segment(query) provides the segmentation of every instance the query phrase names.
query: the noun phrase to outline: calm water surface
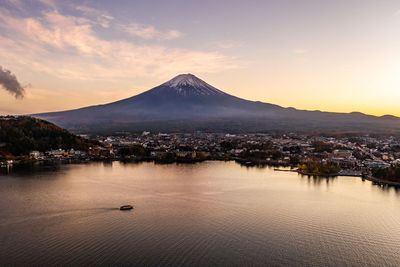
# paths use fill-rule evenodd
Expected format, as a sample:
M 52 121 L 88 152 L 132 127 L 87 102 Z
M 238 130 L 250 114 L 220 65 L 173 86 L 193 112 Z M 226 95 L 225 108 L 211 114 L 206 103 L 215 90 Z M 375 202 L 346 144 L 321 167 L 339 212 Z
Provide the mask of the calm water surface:
M 54 171 L 0 175 L 0 261 L 1 265 L 156 265 L 225 265 L 338 266 L 400 266 L 400 194 L 393 189 L 382 189 L 358 178 L 346 177 L 313 179 L 288 172 L 276 172 L 271 169 L 246 168 L 231 162 L 208 162 L 192 165 L 156 165 L 152 163 L 128 164 L 115 162 L 107 164 L 95 163 L 80 165 L 65 165 Z M 134 204 L 135 210 L 123 212 L 116 209 L 122 204 Z

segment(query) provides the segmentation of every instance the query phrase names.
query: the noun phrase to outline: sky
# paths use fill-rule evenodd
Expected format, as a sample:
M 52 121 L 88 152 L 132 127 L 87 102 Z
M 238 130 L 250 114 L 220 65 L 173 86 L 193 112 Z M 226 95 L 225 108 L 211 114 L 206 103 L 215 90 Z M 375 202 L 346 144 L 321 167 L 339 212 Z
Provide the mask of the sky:
M 249 1 L 231 0 L 211 0 L 193 1 L 162 0 L 158 1 L 114 0 L 61 1 L 53 0 L 0 0 L 0 114 L 26 114 L 70 109 L 111 102 L 138 94 L 154 87 L 182 73 L 191 73 L 225 92 L 245 99 L 261 101 L 300 109 L 345 112 L 358 111 L 375 115 L 392 114 L 400 117 L 400 1 L 380 0 L 341 0 L 331 1 L 309 0 L 253 0 Z

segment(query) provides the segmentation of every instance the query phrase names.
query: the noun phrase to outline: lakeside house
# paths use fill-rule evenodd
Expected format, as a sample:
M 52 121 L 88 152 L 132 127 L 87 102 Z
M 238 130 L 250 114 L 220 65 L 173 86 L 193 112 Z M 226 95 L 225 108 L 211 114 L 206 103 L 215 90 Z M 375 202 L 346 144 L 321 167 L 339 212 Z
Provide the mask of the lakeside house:
M 61 158 L 66 157 L 68 156 L 68 152 L 64 151 L 66 150 L 60 149 L 55 149 L 57 150 L 52 150 L 48 152 L 47 152 L 49 156 L 50 156 L 57 159 L 57 158 Z
M 36 160 L 40 158 L 42 155 L 43 157 L 43 153 L 42 153 L 38 151 L 31 151 L 29 154 L 30 158 L 32 159 L 36 159 Z

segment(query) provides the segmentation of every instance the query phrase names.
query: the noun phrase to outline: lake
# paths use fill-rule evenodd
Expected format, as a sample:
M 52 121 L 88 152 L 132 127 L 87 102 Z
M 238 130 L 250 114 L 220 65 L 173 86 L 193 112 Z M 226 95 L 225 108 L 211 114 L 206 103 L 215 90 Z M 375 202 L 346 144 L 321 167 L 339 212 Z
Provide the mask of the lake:
M 45 171 L 26 172 L 13 172 L 8 175 L 0 175 L 0 265 L 178 265 L 203 266 L 212 265 L 227 266 L 260 265 L 295 266 L 400 266 L 400 193 L 393 188 L 381 188 L 355 177 L 312 178 L 292 172 L 279 172 L 269 168 L 245 168 L 233 162 L 218 162 L 211 161 L 196 164 L 176 165 L 157 165 L 153 163 L 126 164 L 118 162 L 62 165 L 58 168 Z M 129 211 L 119 211 L 119 206 L 131 203 L 135 208 Z

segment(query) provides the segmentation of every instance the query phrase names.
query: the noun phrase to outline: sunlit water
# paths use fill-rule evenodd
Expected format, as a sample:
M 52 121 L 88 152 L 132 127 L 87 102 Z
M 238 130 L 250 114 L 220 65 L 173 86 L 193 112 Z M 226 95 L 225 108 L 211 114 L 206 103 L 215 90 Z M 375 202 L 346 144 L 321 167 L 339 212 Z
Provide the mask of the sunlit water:
M 346 177 L 313 179 L 290 172 L 277 172 L 272 169 L 246 168 L 232 162 L 207 162 L 191 165 L 156 165 L 152 163 L 128 164 L 113 162 L 63 166 L 59 169 L 42 172 L 0 175 L 0 265 L 135 265 L 221 265 L 344 266 L 400 266 L 400 194 L 392 188 L 384 190 L 358 178 Z M 118 207 L 124 204 L 134 204 L 135 210 L 119 212 Z

